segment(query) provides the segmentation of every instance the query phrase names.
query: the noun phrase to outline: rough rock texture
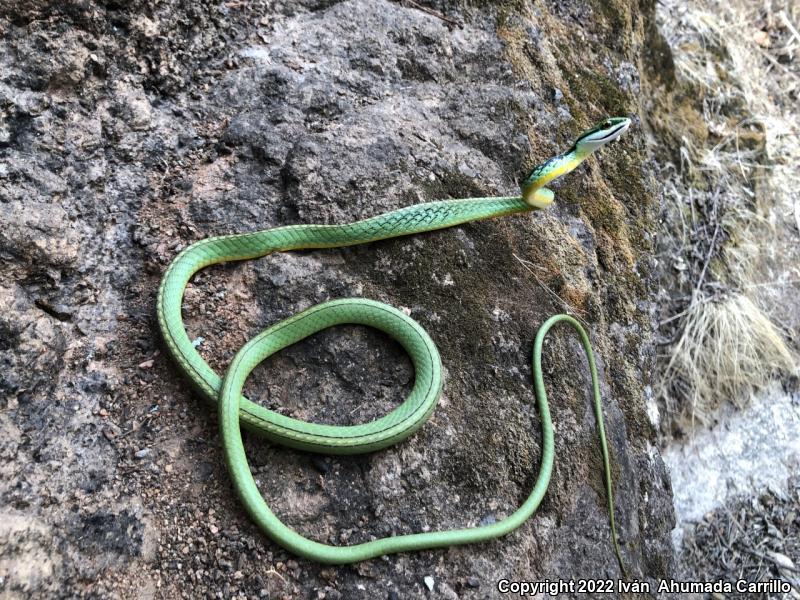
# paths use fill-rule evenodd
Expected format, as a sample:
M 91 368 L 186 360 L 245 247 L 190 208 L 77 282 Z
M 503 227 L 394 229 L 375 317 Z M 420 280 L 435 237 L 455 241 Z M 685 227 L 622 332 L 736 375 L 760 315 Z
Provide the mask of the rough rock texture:
M 294 558 L 259 534 L 235 499 L 222 460 L 213 411 L 196 399 L 162 352 L 153 312 L 159 276 L 180 247 L 205 236 L 292 223 L 344 222 L 428 199 L 514 193 L 526 169 L 561 150 L 596 119 L 637 112 L 640 50 L 650 44 L 652 7 L 649 2 L 442 3 L 427 5 L 464 24 L 459 28 L 411 6 L 385 1 L 300 0 L 296 2 L 38 2 L 0 2 L 0 530 L 0 592 L 9 597 L 165 597 L 332 598 L 493 597 L 496 580 L 619 577 L 610 547 L 600 462 L 580 346 L 562 330 L 550 337 L 546 359 L 556 433 L 556 467 L 550 490 L 537 515 L 514 534 L 489 544 L 401 555 L 336 569 Z M 644 404 L 652 361 L 648 314 L 653 198 L 642 135 L 634 127 L 622 142 L 589 161 L 558 187 L 557 205 L 544 212 L 347 249 L 289 254 L 209 270 L 196 277 L 184 303 L 189 332 L 213 365 L 222 370 L 242 342 L 267 324 L 329 298 L 364 295 L 404 307 L 432 333 L 446 365 L 446 390 L 431 421 L 415 437 L 387 451 L 356 458 L 317 457 L 248 440 L 250 458 L 265 498 L 290 525 L 317 539 L 349 544 L 379 536 L 492 522 L 511 512 L 527 494 L 537 472 L 541 443 L 530 378 L 529 357 L 535 326 L 567 305 L 591 326 L 599 354 L 624 556 L 632 576 L 652 580 L 672 573 L 672 496 Z M 379 415 L 401 399 L 414 373 L 398 347 L 374 331 L 342 326 L 300 344 L 261 366 L 248 385 L 250 396 L 296 417 L 349 424 Z

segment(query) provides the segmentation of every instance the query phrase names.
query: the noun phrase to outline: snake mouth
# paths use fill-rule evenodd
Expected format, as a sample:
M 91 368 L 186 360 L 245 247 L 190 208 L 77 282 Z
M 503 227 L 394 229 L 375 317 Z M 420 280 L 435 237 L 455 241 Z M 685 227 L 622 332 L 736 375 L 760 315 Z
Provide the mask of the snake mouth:
M 602 142 L 607 142 L 612 140 L 619 136 L 627 130 L 630 125 L 631 121 L 627 118 L 626 120 L 610 131 L 606 135 L 601 138 L 598 138 L 597 141 Z

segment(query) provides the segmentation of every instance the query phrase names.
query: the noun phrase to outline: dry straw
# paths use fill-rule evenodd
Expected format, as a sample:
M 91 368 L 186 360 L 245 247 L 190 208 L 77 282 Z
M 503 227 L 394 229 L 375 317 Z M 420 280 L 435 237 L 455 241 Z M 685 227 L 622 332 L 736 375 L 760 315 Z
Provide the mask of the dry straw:
M 800 38 L 795 27 L 800 11 L 796 3 L 726 1 L 722 2 L 665 0 L 660 7 L 660 27 L 673 51 L 677 78 L 698 100 L 694 107 L 708 135 L 707 139 L 683 137 L 679 165 L 663 166 L 667 235 L 677 241 L 663 250 L 662 261 L 674 265 L 683 286 L 678 298 L 673 294 L 667 303 L 674 314 L 662 321 L 663 348 L 659 395 L 672 421 L 708 421 L 717 406 L 728 401 L 741 407 L 752 394 L 766 387 L 777 376 L 796 373 L 798 362 L 776 320 L 771 319 L 770 307 L 797 295 L 796 281 L 800 275 L 786 272 L 792 268 L 783 263 L 781 273 L 774 273 L 764 262 L 782 253 L 776 228 L 787 227 L 786 215 L 794 215 L 800 205 L 800 116 L 793 100 L 800 90 L 799 57 L 787 66 L 775 57 L 800 55 Z M 800 225 L 798 221 L 795 241 L 800 245 Z

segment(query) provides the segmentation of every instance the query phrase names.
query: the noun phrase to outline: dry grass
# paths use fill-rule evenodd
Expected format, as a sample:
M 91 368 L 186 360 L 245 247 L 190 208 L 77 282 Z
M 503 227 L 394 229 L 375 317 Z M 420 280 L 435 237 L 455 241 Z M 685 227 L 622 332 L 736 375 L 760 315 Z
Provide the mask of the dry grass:
M 691 416 L 705 422 L 711 419 L 709 413 L 721 400 L 726 399 L 741 407 L 747 398 L 775 376 L 793 369 L 794 360 L 778 330 L 757 306 L 745 295 L 734 294 L 723 300 L 693 303 L 685 317 L 685 327 L 679 340 L 673 347 L 664 375 L 665 379 L 677 382 L 691 382 L 693 388 L 685 390 L 685 395 L 692 400 L 688 411 Z
M 664 186 L 664 231 L 658 256 L 665 266 L 660 301 L 661 370 L 658 390 L 666 436 L 692 429 L 695 422 L 714 422 L 717 407 L 726 402 L 740 407 L 774 380 L 797 372 L 797 329 L 800 324 L 800 221 L 794 217 L 800 207 L 800 33 L 800 5 L 794 0 L 659 0 L 660 28 L 672 49 L 677 81 L 672 112 L 660 122 L 669 150 L 678 142 L 679 152 L 660 153 Z M 778 577 L 794 585 L 787 597 L 800 599 L 798 481 L 791 480 L 785 498 L 768 491 L 759 498 L 732 500 L 685 531 L 680 557 L 681 579 L 706 581 L 765 580 Z M 735 593 L 730 598 L 754 597 Z M 776 461 L 791 460 L 774 455 Z
M 704 134 L 682 136 L 679 160 L 663 163 L 666 239 L 660 250 L 661 260 L 674 268 L 663 285 L 661 333 L 663 350 L 659 394 L 671 425 L 707 420 L 719 404 L 730 401 L 740 406 L 777 376 L 795 373 L 799 360 L 786 342 L 787 333 L 772 321 L 761 287 L 774 285 L 776 297 L 792 293 L 791 278 L 765 270 L 765 260 L 780 253 L 778 228 L 792 227 L 800 189 L 800 111 L 796 111 L 800 94 L 800 37 L 796 30 L 800 9 L 796 2 L 693 1 L 665 0 L 660 7 L 660 27 L 673 51 L 676 73 L 684 94 L 691 98 L 692 112 L 674 119 L 696 120 L 682 129 Z

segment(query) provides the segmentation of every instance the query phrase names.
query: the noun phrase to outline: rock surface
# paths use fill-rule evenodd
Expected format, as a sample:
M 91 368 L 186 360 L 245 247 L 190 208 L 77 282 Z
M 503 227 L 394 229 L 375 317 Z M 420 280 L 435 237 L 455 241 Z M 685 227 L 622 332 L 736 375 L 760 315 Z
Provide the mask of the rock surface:
M 664 452 L 664 459 L 669 469 L 673 483 L 677 526 L 673 534 L 677 547 L 684 535 L 707 514 L 743 497 L 756 497 L 769 492 L 781 498 L 789 497 L 792 477 L 800 471 L 800 394 L 788 394 L 776 384 L 768 393 L 753 398 L 750 405 L 740 413 L 727 406 L 716 414 L 718 421 L 714 429 L 698 431 L 682 443 L 673 442 Z M 704 486 L 694 485 L 701 480 Z
M 513 194 L 526 169 L 564 149 L 583 129 L 606 115 L 637 113 L 639 50 L 650 45 L 652 6 L 633 2 L 437 3 L 427 5 L 462 23 L 459 27 L 404 3 L 366 0 L 228 3 L 49 1 L 0 4 L 0 503 L 0 590 L 7 597 L 485 598 L 496 595 L 496 580 L 620 577 L 610 546 L 601 468 L 580 347 L 564 330 L 551 335 L 546 358 L 556 436 L 556 467 L 548 494 L 536 516 L 507 538 L 481 545 L 400 555 L 339 569 L 291 557 L 257 532 L 234 497 L 220 451 L 214 412 L 195 397 L 162 352 L 154 317 L 154 297 L 162 271 L 180 248 L 202 237 L 285 224 L 345 222 L 433 198 Z M 352 543 L 393 534 L 467 526 L 503 518 L 527 495 L 539 464 L 541 441 L 530 378 L 529 356 L 536 325 L 567 306 L 590 325 L 599 355 L 624 557 L 631 575 L 651 581 L 672 573 L 672 495 L 644 403 L 653 353 L 648 316 L 653 196 L 642 135 L 634 130 L 557 187 L 557 204 L 547 211 L 360 247 L 288 254 L 210 269 L 196 277 L 185 298 L 188 331 L 212 365 L 222 371 L 242 342 L 268 324 L 330 297 L 367 296 L 405 308 L 432 333 L 447 369 L 444 395 L 431 421 L 409 441 L 374 455 L 352 458 L 317 457 L 247 440 L 253 472 L 270 506 L 301 533 L 334 543 Z M 259 368 L 248 385 L 248 395 L 293 416 L 331 423 L 356 423 L 380 415 L 401 400 L 414 374 L 400 348 L 373 331 L 341 326 L 291 348 Z

